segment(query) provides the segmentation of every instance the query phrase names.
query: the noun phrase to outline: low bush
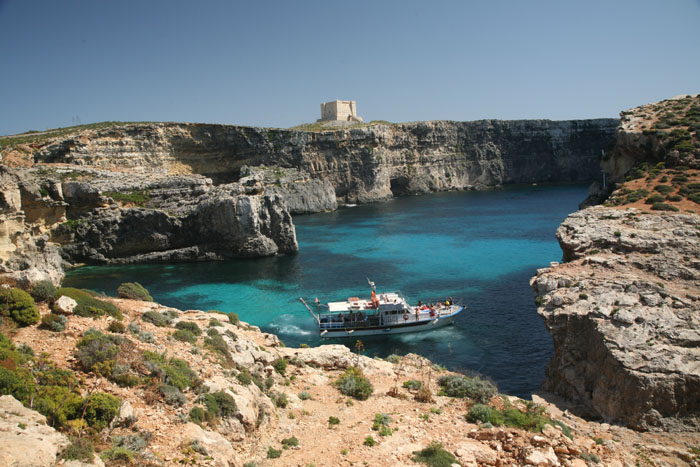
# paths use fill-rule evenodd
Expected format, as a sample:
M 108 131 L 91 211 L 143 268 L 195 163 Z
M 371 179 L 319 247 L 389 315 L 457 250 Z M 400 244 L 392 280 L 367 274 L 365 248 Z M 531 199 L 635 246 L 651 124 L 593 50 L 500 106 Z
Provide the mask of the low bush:
M 236 403 L 232 396 L 223 391 L 216 391 L 218 392 L 208 393 L 203 396 L 202 400 L 207 410 L 209 416 L 226 418 L 235 416 L 238 412 Z
M 343 394 L 359 400 L 367 400 L 373 391 L 373 387 L 369 380 L 364 375 L 361 369 L 357 367 L 349 367 L 334 383 L 337 389 Z
M 215 352 L 221 355 L 227 362 L 231 362 L 232 358 L 228 346 L 222 336 L 212 329 L 213 333 L 209 333 L 209 337 L 207 337 L 204 341 L 205 346 L 209 348 Z
M 415 380 L 408 380 L 403 382 L 403 387 L 412 391 L 416 391 L 423 387 L 423 385 L 421 381 Z
M 372 446 L 376 445 L 376 442 L 372 436 L 367 436 L 364 441 L 363 445 L 370 447 L 374 447 Z
M 308 400 L 312 398 L 311 394 L 310 393 L 306 391 L 301 391 L 298 396 L 300 400 Z
M 119 461 L 123 463 L 132 464 L 137 454 L 133 451 L 127 448 L 115 446 L 107 450 L 101 452 L 100 456 L 102 460 L 111 461 Z
M 152 302 L 153 299 L 149 292 L 138 282 L 126 282 L 128 283 L 123 283 L 118 287 L 117 292 L 119 298 L 123 298 L 137 300 Z
M 122 334 L 126 332 L 126 328 L 123 323 L 122 323 L 118 321 L 111 321 L 107 329 L 109 332 Z
M 478 377 L 471 378 L 455 375 L 445 375 L 438 378 L 438 383 L 441 387 L 440 395 L 445 395 L 450 397 L 465 398 L 469 398 L 479 403 L 483 403 L 488 402 L 491 398 L 497 394 L 497 389 L 494 384 Z
M 191 344 L 195 344 L 197 340 L 197 336 L 191 332 L 183 329 L 177 329 L 172 335 L 173 338 L 179 341 L 186 342 Z
M 329 416 L 328 422 L 329 426 L 332 426 L 340 424 L 340 422 L 339 418 L 333 416 Z
M 196 336 L 200 336 L 202 333 L 202 331 L 196 323 L 189 322 L 185 321 L 181 321 L 175 324 L 175 328 L 181 330 L 189 331 L 191 333 Z
M 143 313 L 141 317 L 142 320 L 153 324 L 158 327 L 168 327 L 171 323 L 170 319 L 160 313 L 153 311 L 148 311 Z
M 20 326 L 26 326 L 38 323 L 40 319 L 40 314 L 32 296 L 20 289 L 14 288 L 7 290 L 4 289 L 0 290 L 0 314 L 8 316 Z
M 468 421 L 475 423 L 479 422 L 484 423 L 489 423 L 494 426 L 506 426 L 518 428 L 533 432 L 540 432 L 546 423 L 553 423 L 551 419 L 544 414 L 544 410 L 541 407 L 529 408 L 524 412 L 508 403 L 502 410 L 492 408 L 482 404 L 476 404 L 471 407 L 466 417 Z
M 253 381 L 252 377 L 247 368 L 243 368 L 236 376 L 236 377 L 241 384 L 246 385 L 250 385 Z
M 292 436 L 293 437 L 282 439 L 281 442 L 282 446 L 284 449 L 288 449 L 292 447 L 295 447 L 299 445 L 299 441 L 296 437 Z
M 90 395 L 89 400 L 85 409 L 84 417 L 88 424 L 96 429 L 100 430 L 106 427 L 118 413 L 121 403 L 120 399 L 112 395 L 100 392 L 95 392 Z
M 276 407 L 281 408 L 286 408 L 288 404 L 288 399 L 286 394 L 282 393 L 276 393 L 271 395 L 271 398 Z
M 0 366 L 0 395 L 11 395 L 20 401 L 27 402 L 29 398 L 35 391 L 36 386 L 32 374 L 27 370 L 23 368 L 10 369 Z
M 201 425 L 206 419 L 206 413 L 202 407 L 198 406 L 193 406 L 189 413 L 189 420 L 193 422 Z
M 655 190 L 664 195 L 666 195 L 676 190 L 675 189 L 675 188 L 669 185 L 658 185 L 654 187 Z
M 666 199 L 665 198 L 664 196 L 660 194 L 654 194 L 650 196 L 645 200 L 646 205 L 647 204 L 652 204 L 662 202 Z
M 158 389 L 164 398 L 166 404 L 176 406 L 183 406 L 186 402 L 186 398 L 182 392 L 176 387 L 172 385 L 166 384 L 160 384 Z
M 51 426 L 58 428 L 65 426 L 67 421 L 80 418 L 85 402 L 75 388 L 70 389 L 66 387 L 53 385 L 51 386 L 39 386 L 33 401 L 33 408 L 43 415 L 47 417 L 47 423 Z M 91 425 L 91 420 L 85 419 Z
M 70 440 L 70 445 L 60 453 L 60 459 L 81 461 L 87 463 L 91 463 L 94 455 L 94 447 L 92 441 L 88 438 L 82 438 L 72 437 Z
M 445 450 L 442 444 L 436 441 L 433 441 L 425 448 L 420 451 L 414 452 L 414 457 L 411 459 L 415 462 L 427 465 L 431 467 L 449 467 L 458 463 L 457 459 L 449 451 Z
M 239 316 L 235 313 L 228 313 L 228 318 L 230 323 L 234 325 L 238 325 L 240 321 L 239 318 Z
M 272 365 L 276 372 L 283 376 L 285 375 L 286 369 L 288 365 L 288 361 L 285 357 L 281 357 L 272 362 Z
M 393 432 L 389 426 L 391 422 L 391 419 L 388 415 L 379 413 L 375 415 L 373 422 L 372 430 L 377 431 L 380 436 L 390 436 Z
M 114 445 L 118 447 L 123 447 L 133 451 L 138 452 L 142 450 L 147 446 L 148 442 L 142 435 L 138 434 L 128 434 L 130 435 L 118 436 L 114 437 Z
M 111 336 L 105 335 L 98 331 L 91 329 L 84 333 L 83 337 L 77 342 L 75 355 L 83 369 L 107 376 L 111 373 L 111 369 L 119 352 L 116 336 Z
M 45 314 L 41 319 L 41 327 L 45 329 L 55 332 L 60 332 L 64 330 L 66 325 L 67 320 L 65 316 L 53 313 Z
M 679 210 L 680 209 L 675 206 L 664 203 L 658 202 L 652 205 L 651 209 L 653 210 L 678 212 Z
M 219 320 L 211 318 L 209 322 L 208 327 L 220 327 L 224 325 L 219 321 Z
M 34 284 L 31 290 L 30 294 L 36 302 L 44 302 L 48 301 L 53 298 L 56 291 L 56 288 L 53 283 L 47 280 L 43 280 Z
M 278 450 L 274 448 L 270 445 L 268 448 L 267 454 L 267 458 L 274 459 L 281 457 L 282 451 L 283 450 Z

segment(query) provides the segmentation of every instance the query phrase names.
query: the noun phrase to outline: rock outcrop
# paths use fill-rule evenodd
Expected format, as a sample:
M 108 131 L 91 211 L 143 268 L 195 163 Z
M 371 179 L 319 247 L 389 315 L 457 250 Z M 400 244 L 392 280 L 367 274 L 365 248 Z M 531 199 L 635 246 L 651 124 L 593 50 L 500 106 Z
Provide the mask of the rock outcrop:
M 69 445 L 68 437 L 51 427 L 46 425 L 46 417 L 33 410 L 26 408 L 11 395 L 0 396 L 0 465 L 16 467 L 30 467 L 55 465 L 59 453 Z
M 566 263 L 539 270 L 531 284 L 537 295 L 538 310 L 553 338 L 555 354 L 546 371 L 545 388 L 580 404 L 585 413 L 641 429 L 661 428 L 668 430 L 700 427 L 700 298 L 700 216 L 689 214 L 651 214 L 632 209 L 593 207 L 570 215 L 556 231 Z

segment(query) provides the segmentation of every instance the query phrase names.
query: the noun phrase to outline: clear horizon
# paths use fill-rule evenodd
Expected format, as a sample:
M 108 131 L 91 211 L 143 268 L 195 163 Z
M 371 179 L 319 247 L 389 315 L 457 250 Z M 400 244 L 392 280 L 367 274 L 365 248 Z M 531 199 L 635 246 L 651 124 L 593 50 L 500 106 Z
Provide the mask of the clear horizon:
M 315 121 L 320 115 L 320 103 L 337 99 L 357 100 L 358 114 L 365 119 L 398 122 L 429 120 L 538 119 L 557 120 L 618 117 L 619 111 L 684 94 L 700 93 L 700 0 L 563 2 L 553 0 L 521 1 L 435 1 L 429 5 L 414 0 L 375 2 L 360 0 L 350 4 L 316 0 L 299 3 L 267 0 L 252 2 L 157 0 L 138 2 L 0 0 L 0 54 L 3 64 L 0 122 L 0 135 L 106 121 L 165 121 L 215 123 L 284 128 Z

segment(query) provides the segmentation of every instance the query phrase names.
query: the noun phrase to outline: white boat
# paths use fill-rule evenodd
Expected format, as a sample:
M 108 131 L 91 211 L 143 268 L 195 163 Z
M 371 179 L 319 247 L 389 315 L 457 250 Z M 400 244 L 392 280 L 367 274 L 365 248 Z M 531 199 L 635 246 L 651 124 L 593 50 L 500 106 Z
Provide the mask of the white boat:
M 321 338 L 334 338 L 394 334 L 427 331 L 451 324 L 454 319 L 466 306 L 454 303 L 451 299 L 433 304 L 423 304 L 419 301 L 417 305 L 411 306 L 403 296 L 397 292 L 385 293 L 377 293 L 374 283 L 368 280 L 372 290 L 369 298 L 350 297 L 345 301 L 333 302 L 323 305 L 316 300 L 317 312 L 313 311 L 303 298 L 298 298 L 316 320 Z

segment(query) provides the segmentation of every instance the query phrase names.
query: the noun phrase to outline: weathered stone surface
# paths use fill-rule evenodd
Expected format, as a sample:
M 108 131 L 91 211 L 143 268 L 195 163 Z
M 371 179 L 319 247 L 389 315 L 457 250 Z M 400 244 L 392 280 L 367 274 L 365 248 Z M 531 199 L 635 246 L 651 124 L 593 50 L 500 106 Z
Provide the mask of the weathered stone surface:
M 238 459 L 238 457 L 230 442 L 220 434 L 216 432 L 207 430 L 193 423 L 186 423 L 181 431 L 180 443 L 186 445 L 191 442 L 196 441 L 206 452 L 208 457 L 211 457 L 211 465 L 219 467 L 237 467 L 243 464 Z
M 700 426 L 700 324 L 700 240 L 700 216 L 689 214 L 647 214 L 633 209 L 623 210 L 595 206 L 572 214 L 562 223 L 557 233 L 567 263 L 540 270 L 530 283 L 538 296 L 539 312 L 553 337 L 555 354 L 547 369 L 544 388 L 578 402 L 585 412 L 640 429 L 659 428 L 670 430 Z
M 0 396 L 0 465 L 16 467 L 24 467 L 53 466 L 60 451 L 69 445 L 69 441 L 67 437 L 46 425 L 46 417 L 32 410 L 26 408 L 11 395 Z
M 55 301 L 53 307 L 53 311 L 63 314 L 72 314 L 77 304 L 76 300 L 75 300 L 70 297 L 66 296 L 62 296 L 57 300 Z

